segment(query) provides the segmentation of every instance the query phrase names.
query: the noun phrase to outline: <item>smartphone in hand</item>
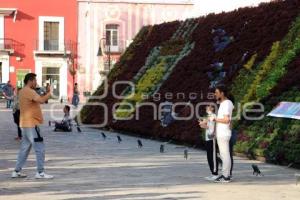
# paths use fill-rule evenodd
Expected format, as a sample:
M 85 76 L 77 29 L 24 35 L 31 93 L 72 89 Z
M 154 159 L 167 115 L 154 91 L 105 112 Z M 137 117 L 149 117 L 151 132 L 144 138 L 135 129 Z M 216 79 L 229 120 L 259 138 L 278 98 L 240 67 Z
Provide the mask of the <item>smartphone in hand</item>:
M 46 89 L 46 93 L 52 93 L 53 89 L 51 85 L 49 84 L 47 84 Z

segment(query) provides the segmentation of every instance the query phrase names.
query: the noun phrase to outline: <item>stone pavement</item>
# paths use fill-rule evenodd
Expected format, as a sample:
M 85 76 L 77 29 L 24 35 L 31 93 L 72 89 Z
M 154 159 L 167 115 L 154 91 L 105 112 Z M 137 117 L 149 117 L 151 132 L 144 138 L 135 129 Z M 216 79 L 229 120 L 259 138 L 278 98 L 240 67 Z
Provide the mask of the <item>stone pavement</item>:
M 163 155 L 159 153 L 160 142 L 145 139 L 141 139 L 144 147 L 139 149 L 135 137 L 121 135 L 123 141 L 119 145 L 116 138 L 117 134 L 106 132 L 108 137 L 105 141 L 98 130 L 83 128 L 83 132 L 79 133 L 75 130 L 71 133 L 54 133 L 51 128 L 47 126 L 47 121 L 50 117 L 50 105 L 43 106 L 46 122 L 41 128 L 46 142 L 46 168 L 48 173 L 56 177 L 52 180 L 37 180 L 33 179 L 35 172 L 35 157 L 32 151 L 24 171 L 29 177 L 24 179 L 10 179 L 10 175 L 15 165 L 19 142 L 15 141 L 16 128 L 12 121 L 11 111 L 6 110 L 1 102 L 0 110 L 0 200 L 77 200 L 81 199 L 88 200 L 148 200 L 153 199 L 176 200 L 226 199 L 235 200 L 274 200 L 278 199 L 295 200 L 300 198 L 300 185 L 296 186 L 295 181 L 295 173 L 299 173 L 299 170 L 267 164 L 235 157 L 234 181 L 229 184 L 216 184 L 203 180 L 209 174 L 205 151 L 189 148 L 189 159 L 185 160 L 182 155 L 185 147 L 166 143 L 166 151 Z M 265 176 L 261 177 L 252 176 L 251 163 L 258 164 Z M 51 112 L 60 117 L 61 107 Z

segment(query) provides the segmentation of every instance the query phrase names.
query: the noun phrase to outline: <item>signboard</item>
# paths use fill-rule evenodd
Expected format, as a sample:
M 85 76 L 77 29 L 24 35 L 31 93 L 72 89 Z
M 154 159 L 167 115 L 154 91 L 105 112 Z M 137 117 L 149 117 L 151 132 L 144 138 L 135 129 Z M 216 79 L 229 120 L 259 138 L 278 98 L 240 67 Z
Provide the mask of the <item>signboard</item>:
M 300 121 L 300 103 L 294 102 L 280 102 L 275 109 L 274 109 L 266 116 L 278 117 L 282 118 L 286 118 L 299 119 Z
M 42 62 L 42 66 L 47 67 L 62 67 L 63 65 L 63 63 L 59 62 Z

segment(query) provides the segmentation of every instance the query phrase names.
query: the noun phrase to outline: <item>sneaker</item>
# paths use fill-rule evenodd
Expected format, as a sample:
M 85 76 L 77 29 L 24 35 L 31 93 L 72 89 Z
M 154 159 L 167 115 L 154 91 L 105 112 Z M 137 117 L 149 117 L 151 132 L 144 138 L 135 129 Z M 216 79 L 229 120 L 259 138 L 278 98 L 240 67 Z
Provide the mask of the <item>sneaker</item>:
M 220 176 L 216 179 L 213 181 L 216 183 L 227 183 L 231 182 L 231 179 L 229 177 L 227 178 L 222 175 Z
M 36 173 L 35 178 L 38 179 L 53 179 L 54 177 L 54 176 L 46 174 L 43 172 L 41 173 Z
M 11 177 L 12 178 L 26 178 L 27 176 L 27 175 L 20 172 L 13 171 Z
M 219 176 L 215 175 L 211 175 L 213 176 L 205 177 L 205 179 L 209 181 L 213 181 L 217 179 Z

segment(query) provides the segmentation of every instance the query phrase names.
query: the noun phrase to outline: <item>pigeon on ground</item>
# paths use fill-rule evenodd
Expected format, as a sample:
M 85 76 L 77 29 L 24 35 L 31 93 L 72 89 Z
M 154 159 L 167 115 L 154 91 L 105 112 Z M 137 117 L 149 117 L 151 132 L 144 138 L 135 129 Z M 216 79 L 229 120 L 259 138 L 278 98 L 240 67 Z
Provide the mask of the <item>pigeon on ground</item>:
M 119 136 L 117 136 L 118 142 L 119 143 L 123 142 L 122 141 L 121 137 Z
M 141 140 L 137 140 L 138 146 L 140 148 L 144 147 L 143 146 L 142 141 Z
M 253 171 L 253 175 L 259 176 L 257 175 L 263 176 L 263 175 L 257 165 L 253 164 L 252 165 Z
M 186 148 L 184 151 L 184 157 L 187 161 L 188 157 L 188 150 Z
M 104 132 L 101 132 L 102 136 L 105 141 L 106 137 L 106 136 Z
M 160 146 L 160 153 L 164 153 L 164 145 L 162 143 Z

